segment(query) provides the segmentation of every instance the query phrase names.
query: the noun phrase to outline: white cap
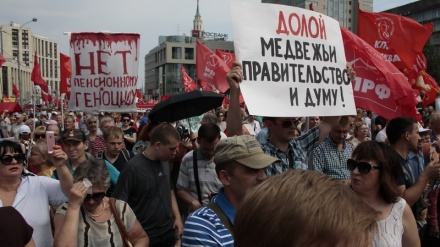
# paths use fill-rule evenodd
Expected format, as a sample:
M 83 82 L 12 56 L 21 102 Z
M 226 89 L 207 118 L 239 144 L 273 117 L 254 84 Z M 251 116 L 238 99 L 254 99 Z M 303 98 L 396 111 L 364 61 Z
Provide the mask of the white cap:
M 18 133 L 20 134 L 24 134 L 26 135 L 31 133 L 31 131 L 29 127 L 30 126 L 24 125 L 20 125 L 19 130 L 18 128 Z
M 423 126 L 419 123 L 418 122 L 419 133 L 426 132 L 428 131 L 429 132 L 432 130 L 430 129 L 423 128 Z

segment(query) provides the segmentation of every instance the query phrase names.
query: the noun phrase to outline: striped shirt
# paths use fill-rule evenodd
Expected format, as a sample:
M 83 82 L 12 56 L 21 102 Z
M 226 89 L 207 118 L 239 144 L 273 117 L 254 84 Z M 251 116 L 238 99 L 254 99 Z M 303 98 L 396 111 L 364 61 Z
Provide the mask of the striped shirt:
M 208 160 L 204 158 L 200 150 L 201 149 L 197 149 L 197 159 L 198 175 L 200 186 L 202 201 L 205 207 L 209 201 L 209 195 L 213 193 L 217 193 L 219 189 L 223 186 L 219 179 L 215 170 L 215 165 L 212 158 Z M 193 151 L 190 151 L 183 157 L 180 168 L 178 180 L 176 186 L 178 189 L 189 192 L 192 197 L 198 200 L 197 188 L 196 183 L 194 171 L 193 156 Z
M 233 238 L 229 230 L 224 225 L 214 211 L 206 207 L 202 207 L 189 216 L 185 222 L 182 240 L 182 246 L 190 246 L 225 247 L 234 247 L 234 242 Z M 218 195 L 213 200 L 223 211 L 229 219 L 233 226 L 236 210 L 223 193 L 223 188 L 221 188 Z
M 308 153 L 312 151 L 318 144 L 320 131 L 318 126 L 316 126 L 303 135 L 290 141 L 287 152 L 282 151 L 276 147 L 268 141 L 262 144 L 262 148 L 265 154 L 278 158 L 280 161 L 272 164 L 267 167 L 265 171 L 267 176 L 272 176 L 283 173 L 290 169 L 301 170 L 307 170 L 308 168 L 307 159 Z M 292 160 L 293 165 L 292 163 L 288 160 Z

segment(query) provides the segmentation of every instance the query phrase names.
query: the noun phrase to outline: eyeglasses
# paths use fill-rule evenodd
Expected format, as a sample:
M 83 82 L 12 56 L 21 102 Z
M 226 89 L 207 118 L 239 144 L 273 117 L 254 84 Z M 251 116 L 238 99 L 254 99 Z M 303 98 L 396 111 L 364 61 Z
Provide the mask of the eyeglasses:
M 95 201 L 101 201 L 105 196 L 105 192 L 98 192 L 100 193 L 87 194 L 84 200 L 85 201 L 90 201 L 92 199 Z
M 46 135 L 44 134 L 36 134 L 34 135 L 35 139 L 44 138 L 46 138 Z
M 293 125 L 295 125 L 295 121 L 297 120 L 294 119 L 289 119 L 291 120 L 275 121 L 277 123 L 281 123 L 281 126 L 284 128 L 288 128 L 292 126 Z
M 122 119 L 123 122 L 130 122 L 130 119 Z
M 17 154 L 13 155 L 5 155 L 1 157 L 0 158 L 0 162 L 4 165 L 10 165 L 14 158 L 17 162 L 18 163 L 23 163 L 26 159 L 26 155 L 24 154 Z
M 358 162 L 352 159 L 348 159 L 347 162 L 347 167 L 350 171 L 354 171 L 354 169 L 358 168 L 358 170 L 361 174 L 365 174 L 369 173 L 372 169 L 378 169 L 379 171 L 380 167 L 378 166 L 374 166 L 367 162 Z

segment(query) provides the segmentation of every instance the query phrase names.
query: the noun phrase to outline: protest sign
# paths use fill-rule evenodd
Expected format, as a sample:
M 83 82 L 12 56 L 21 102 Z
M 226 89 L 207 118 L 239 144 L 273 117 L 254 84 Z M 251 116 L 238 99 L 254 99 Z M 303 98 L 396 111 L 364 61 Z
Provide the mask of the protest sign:
M 351 82 L 346 72 L 346 63 L 344 49 L 339 25 L 337 21 L 320 13 L 289 6 L 270 4 L 257 4 L 241 2 L 231 2 L 231 11 L 234 39 L 235 53 L 238 61 L 242 62 L 244 80 L 241 84 L 241 90 L 250 114 L 276 117 L 287 116 L 313 116 L 352 115 L 356 113 Z
M 72 71 L 71 90 L 69 105 L 70 110 L 77 110 L 94 113 L 98 113 L 103 111 L 114 112 L 131 112 L 136 111 L 136 89 L 138 78 L 139 42 L 140 38 L 140 34 L 124 33 L 72 33 L 70 42 Z

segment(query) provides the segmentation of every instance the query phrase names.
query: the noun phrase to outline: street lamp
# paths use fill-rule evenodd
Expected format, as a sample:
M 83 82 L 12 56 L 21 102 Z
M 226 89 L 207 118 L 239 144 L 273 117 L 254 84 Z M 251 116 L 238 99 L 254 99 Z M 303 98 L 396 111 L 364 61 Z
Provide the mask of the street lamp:
M 18 51 L 17 57 L 18 63 L 18 81 L 19 85 L 18 86 L 21 94 L 24 95 L 24 92 L 21 79 L 21 74 L 20 63 L 21 65 L 20 56 L 20 49 L 21 45 L 20 41 L 21 29 L 27 24 L 31 22 L 37 22 L 37 18 L 33 18 L 33 19 L 25 23 L 18 28 L 18 47 L 17 51 Z M 20 105 L 23 106 L 23 97 L 20 97 Z

